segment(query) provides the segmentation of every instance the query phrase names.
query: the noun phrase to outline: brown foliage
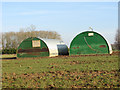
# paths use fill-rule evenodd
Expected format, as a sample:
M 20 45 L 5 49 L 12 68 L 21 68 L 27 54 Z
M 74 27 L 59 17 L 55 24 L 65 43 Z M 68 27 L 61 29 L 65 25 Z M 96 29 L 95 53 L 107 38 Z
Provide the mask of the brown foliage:
M 116 48 L 116 49 L 120 50 L 120 29 L 118 29 L 116 33 L 115 39 L 115 43 L 114 44 Z
M 34 30 L 37 28 L 33 25 L 29 26 L 31 27 L 23 28 L 21 28 L 19 32 L 8 32 L 2 33 L 2 46 L 3 50 L 5 48 L 17 48 L 18 46 L 21 42 L 22 41 L 27 38 L 30 37 L 46 38 L 49 39 L 61 39 L 60 35 L 55 31 L 45 31 L 39 30 L 41 31 Z

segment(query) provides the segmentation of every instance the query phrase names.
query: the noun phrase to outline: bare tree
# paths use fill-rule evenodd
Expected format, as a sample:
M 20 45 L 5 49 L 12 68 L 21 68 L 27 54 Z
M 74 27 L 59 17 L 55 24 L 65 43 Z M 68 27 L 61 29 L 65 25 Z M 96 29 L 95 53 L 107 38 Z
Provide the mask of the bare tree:
M 19 32 L 10 32 L 2 33 L 2 46 L 3 50 L 5 48 L 17 48 L 20 43 L 25 39 L 29 37 L 37 37 L 41 38 L 54 39 L 61 39 L 61 36 L 55 31 L 42 31 L 44 30 L 40 31 L 42 30 L 38 31 L 37 31 L 35 26 L 34 25 L 30 25 L 30 27 L 25 28 L 21 28 Z
M 115 43 L 114 44 L 117 49 L 120 50 L 120 30 L 118 29 L 116 33 L 115 39 Z

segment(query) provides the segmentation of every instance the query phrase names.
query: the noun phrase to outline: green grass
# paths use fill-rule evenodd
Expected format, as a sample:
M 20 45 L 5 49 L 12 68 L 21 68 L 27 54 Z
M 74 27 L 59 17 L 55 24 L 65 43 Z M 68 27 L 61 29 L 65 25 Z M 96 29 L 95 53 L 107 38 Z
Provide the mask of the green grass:
M 4 54 L 3 53 L 2 58 L 9 58 L 16 57 L 16 54 Z
M 63 57 L 47 58 L 49 57 L 43 58 L 28 58 L 10 59 L 9 60 L 7 59 L 2 61 L 3 83 L 3 88 L 47 88 L 91 88 L 100 88 L 107 87 L 107 88 L 111 87 L 115 88 L 116 87 L 120 87 L 120 83 L 118 79 L 118 55 L 112 55 L 110 56 L 96 56 L 76 57 Z

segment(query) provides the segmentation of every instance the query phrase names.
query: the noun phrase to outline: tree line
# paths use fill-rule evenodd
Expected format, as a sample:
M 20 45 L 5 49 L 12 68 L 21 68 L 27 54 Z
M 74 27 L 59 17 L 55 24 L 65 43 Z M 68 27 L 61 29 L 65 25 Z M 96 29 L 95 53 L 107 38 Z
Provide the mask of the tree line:
M 34 25 L 30 25 L 32 26 L 25 28 L 21 28 L 19 32 L 3 32 L 2 35 L 2 41 L 1 39 L 2 43 L 2 52 L 3 54 L 7 53 L 5 54 L 15 53 L 17 48 L 21 42 L 25 39 L 29 37 L 36 37 L 50 39 L 61 39 L 60 33 L 59 35 L 56 31 L 42 31 L 44 30 L 37 31 L 35 26 Z

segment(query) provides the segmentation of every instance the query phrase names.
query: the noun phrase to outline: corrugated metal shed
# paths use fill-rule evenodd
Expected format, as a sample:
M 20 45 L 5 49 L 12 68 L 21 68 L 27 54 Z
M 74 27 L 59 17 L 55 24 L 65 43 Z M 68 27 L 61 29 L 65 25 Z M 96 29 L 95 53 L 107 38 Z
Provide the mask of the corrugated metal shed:
M 74 55 L 89 54 L 110 54 L 112 53 L 112 49 L 111 46 L 107 40 L 100 34 L 96 32 L 92 31 L 87 31 L 83 32 L 77 35 L 72 41 L 70 45 L 70 49 L 69 53 L 70 55 Z
M 68 49 L 67 45 L 64 45 L 66 44 L 62 42 L 64 41 L 52 39 L 42 39 L 34 37 L 29 37 L 31 38 L 28 38 L 22 41 L 18 48 L 17 53 L 17 57 L 42 57 L 47 56 L 52 57 L 60 55 L 68 55 Z
M 55 39 L 45 39 L 41 38 L 41 40 L 43 40 L 46 44 L 49 49 L 49 56 L 51 57 L 61 55 L 68 55 L 68 47 L 67 46 L 63 41 Z

